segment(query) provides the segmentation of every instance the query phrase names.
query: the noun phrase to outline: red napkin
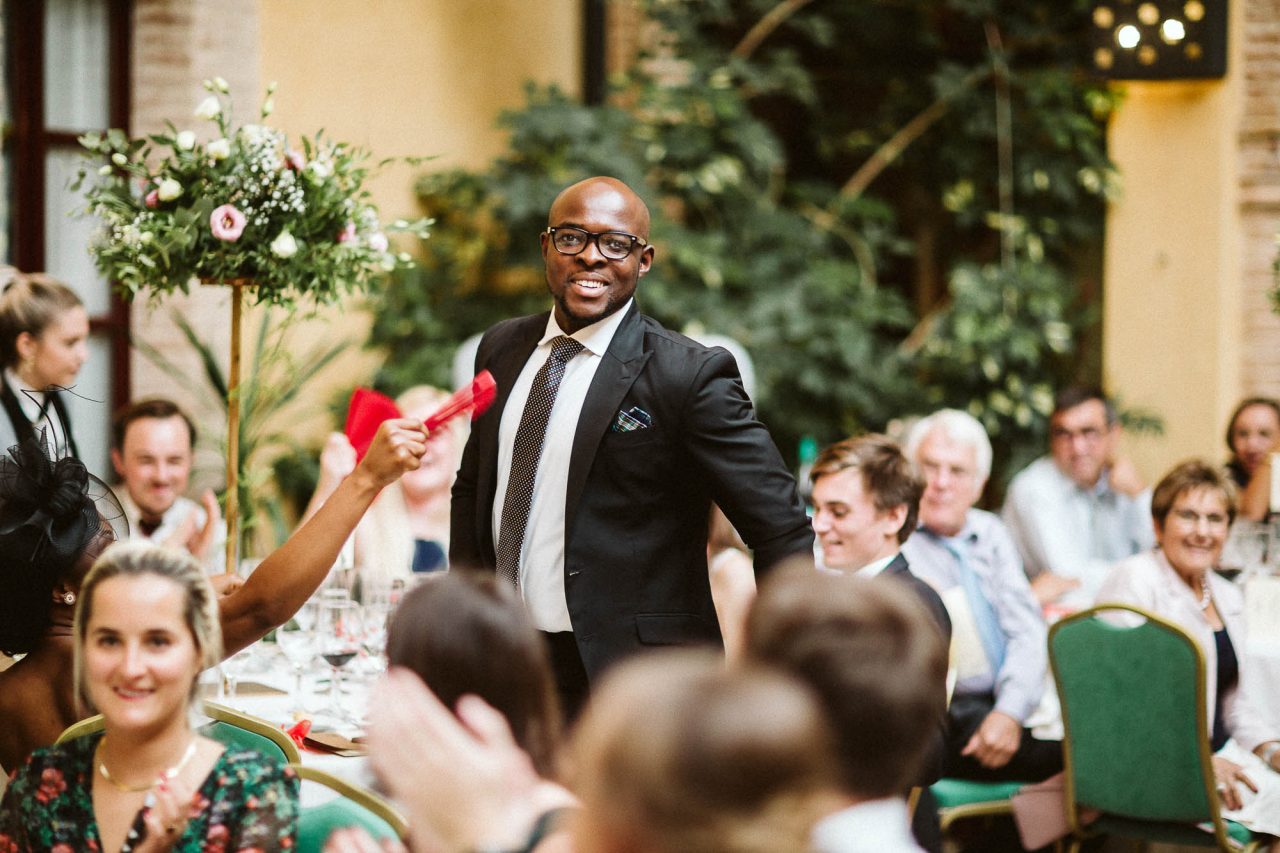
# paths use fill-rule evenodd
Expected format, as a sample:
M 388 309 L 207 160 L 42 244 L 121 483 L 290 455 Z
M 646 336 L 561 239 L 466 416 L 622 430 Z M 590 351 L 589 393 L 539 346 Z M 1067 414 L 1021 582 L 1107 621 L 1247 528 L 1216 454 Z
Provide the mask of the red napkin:
M 293 726 L 289 728 L 281 727 L 290 738 L 296 743 L 299 748 L 302 748 L 305 740 L 311 729 L 311 721 L 308 719 L 302 719 Z
M 383 421 L 400 417 L 401 413 L 395 402 L 387 396 L 367 388 L 359 387 L 353 392 L 349 405 L 344 432 L 357 454 L 357 460 L 362 459 L 367 452 L 379 427 Z
M 391 398 L 370 389 L 359 387 L 354 391 L 349 404 L 344 432 L 356 452 L 358 461 L 366 454 L 381 423 L 386 420 L 401 417 L 402 413 Z M 496 383 L 489 371 L 484 370 L 468 384 L 454 393 L 443 405 L 429 416 L 424 422 L 428 430 L 436 430 L 455 417 L 469 411 L 478 416 L 491 405 L 496 395 Z

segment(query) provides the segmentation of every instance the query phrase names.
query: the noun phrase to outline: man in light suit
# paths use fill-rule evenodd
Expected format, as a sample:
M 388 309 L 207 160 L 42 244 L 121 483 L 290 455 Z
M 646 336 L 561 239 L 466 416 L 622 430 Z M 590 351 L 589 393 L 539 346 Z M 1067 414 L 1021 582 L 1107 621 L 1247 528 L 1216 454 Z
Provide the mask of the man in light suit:
M 476 370 L 490 369 L 499 387 L 495 405 L 474 422 L 453 491 L 450 564 L 483 567 L 515 579 L 534 621 L 547 638 L 561 696 L 571 714 L 585 698 L 588 682 L 618 658 L 650 646 L 721 642 L 710 591 L 705 550 L 710 502 L 717 502 L 754 552 L 757 574 L 792 554 L 812 554 L 813 537 L 793 480 L 744 391 L 733 356 L 667 330 L 639 312 L 632 295 L 654 260 L 647 207 L 628 186 L 612 178 L 592 178 L 565 189 L 553 202 L 541 243 L 553 312 L 505 321 L 487 331 L 477 351 Z M 539 422 L 533 410 L 550 398 L 550 412 Z

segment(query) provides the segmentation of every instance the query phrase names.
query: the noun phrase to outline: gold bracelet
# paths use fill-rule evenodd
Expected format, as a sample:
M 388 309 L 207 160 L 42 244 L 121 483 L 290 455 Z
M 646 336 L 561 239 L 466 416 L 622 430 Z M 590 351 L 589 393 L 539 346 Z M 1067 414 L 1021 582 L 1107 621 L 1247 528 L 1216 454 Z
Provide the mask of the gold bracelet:
M 1280 752 L 1280 741 L 1272 741 L 1264 746 L 1258 757 L 1273 770 L 1280 773 L 1280 768 L 1277 768 L 1273 762 L 1273 758 Z

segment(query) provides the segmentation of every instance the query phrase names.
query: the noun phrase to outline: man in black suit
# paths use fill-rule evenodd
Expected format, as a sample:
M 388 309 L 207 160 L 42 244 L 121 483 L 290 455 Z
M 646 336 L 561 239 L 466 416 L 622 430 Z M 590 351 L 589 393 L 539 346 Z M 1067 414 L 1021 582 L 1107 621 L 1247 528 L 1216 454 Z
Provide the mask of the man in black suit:
M 898 445 L 883 435 L 870 434 L 843 440 L 822 450 L 811 468 L 814 510 L 813 527 L 822 551 L 822 565 L 829 570 L 869 577 L 882 574 L 896 578 L 912 588 L 928 608 L 949 644 L 952 624 L 939 594 L 927 583 L 911 573 L 899 546 L 915 531 L 923 487 Z
M 924 488 L 898 445 L 885 436 L 872 434 L 846 439 L 822 450 L 810 470 L 814 508 L 813 526 L 822 550 L 822 565 L 830 571 L 862 577 L 883 577 L 910 589 L 926 607 L 938 628 L 944 649 L 950 644 L 952 625 L 944 603 L 934 588 L 911 572 L 900 548 L 916 528 L 919 502 Z M 944 701 L 940 703 L 931 743 L 918 775 L 911 783 L 924 789 L 913 819 L 913 829 L 918 843 L 929 851 L 941 850 L 941 834 L 935 807 L 926 787 L 942 777 L 947 729 Z M 936 685 L 939 696 L 945 696 L 945 679 Z
M 485 334 L 477 351 L 476 370 L 490 369 L 499 387 L 496 403 L 473 424 L 453 492 L 450 563 L 489 568 L 516 581 L 536 624 L 547 636 L 560 692 L 570 713 L 584 700 L 588 681 L 620 657 L 649 646 L 721 641 L 708 580 L 705 548 L 710 502 L 716 501 L 753 551 L 758 574 L 791 554 L 811 554 L 813 537 L 794 483 L 765 428 L 755 417 L 732 355 L 667 330 L 638 311 L 632 294 L 654 260 L 647 207 L 628 186 L 612 178 L 592 178 L 567 188 L 553 202 L 541 243 L 553 312 L 501 322 Z

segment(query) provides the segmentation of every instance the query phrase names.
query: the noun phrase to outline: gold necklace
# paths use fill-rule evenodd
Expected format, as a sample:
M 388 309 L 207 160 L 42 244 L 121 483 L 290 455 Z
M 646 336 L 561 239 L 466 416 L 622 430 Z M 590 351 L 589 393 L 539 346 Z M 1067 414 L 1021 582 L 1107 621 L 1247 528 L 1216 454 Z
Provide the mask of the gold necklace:
M 154 781 L 138 786 L 133 786 L 122 783 L 113 777 L 100 757 L 100 753 L 105 742 L 105 736 L 98 746 L 97 751 L 99 753 L 98 768 L 100 776 L 118 790 L 128 793 L 136 793 L 149 790 L 154 785 Z M 197 739 L 194 735 L 178 763 L 164 771 L 161 775 L 166 779 L 172 779 L 178 775 L 189 762 L 196 752 Z

